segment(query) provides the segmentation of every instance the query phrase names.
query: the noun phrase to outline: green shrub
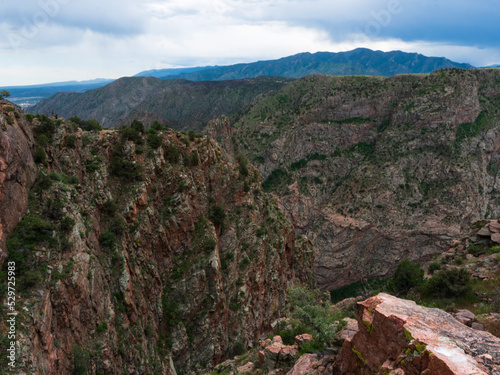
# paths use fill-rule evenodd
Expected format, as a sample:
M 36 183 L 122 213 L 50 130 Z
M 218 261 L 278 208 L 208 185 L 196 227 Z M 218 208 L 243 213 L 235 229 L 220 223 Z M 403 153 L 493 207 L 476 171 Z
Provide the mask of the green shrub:
M 397 293 L 407 293 L 410 289 L 421 286 L 424 280 L 424 271 L 422 268 L 420 263 L 413 263 L 409 260 L 405 260 L 399 264 L 393 277 L 390 283 L 390 287 Z
M 99 238 L 99 242 L 101 246 L 106 247 L 110 249 L 113 249 L 115 244 L 116 238 L 115 234 L 109 231 L 105 231 L 105 232 L 101 234 Z
M 191 153 L 191 166 L 195 166 L 199 165 L 199 156 L 197 150 L 193 150 Z
M 313 339 L 313 340 L 304 343 L 301 348 L 299 353 L 299 357 L 300 356 L 307 353 L 317 353 L 322 351 L 325 349 L 324 344 Z
M 222 207 L 218 205 L 213 205 L 215 206 L 210 207 L 208 215 L 209 219 L 216 225 L 223 225 L 226 215 L 225 211 Z
M 90 355 L 88 351 L 82 349 L 79 345 L 75 344 L 73 347 L 72 352 L 74 364 L 73 374 L 78 375 L 87 375 L 89 367 L 90 361 Z
M 106 321 L 105 321 L 103 322 L 102 322 L 97 326 L 96 331 L 98 333 L 102 333 L 106 331 L 107 331 L 108 327 L 108 325 Z
M 65 205 L 62 199 L 58 198 L 53 198 L 55 199 L 49 199 L 46 206 L 45 211 L 46 216 L 54 220 L 61 220 L 63 216 L 63 210 L 65 206 Z
M 244 354 L 246 351 L 245 345 L 240 341 L 237 341 L 234 345 L 232 349 L 232 352 L 233 356 L 238 356 Z
M 99 168 L 99 166 L 94 159 L 87 159 L 86 162 L 86 171 L 90 173 L 97 171 Z
M 105 201 L 102 208 L 104 214 L 110 217 L 112 217 L 115 213 L 117 211 L 117 207 L 115 203 L 109 199 Z
M 171 164 L 175 164 L 179 163 L 180 157 L 180 153 L 176 146 L 172 144 L 171 144 L 167 147 L 166 154 L 166 158 Z
M 28 114 L 30 113 L 24 115 L 27 121 L 31 123 L 32 123 L 35 116 L 32 114 Z
M 470 273 L 464 269 L 453 268 L 446 270 L 440 272 L 428 279 L 424 287 L 424 294 L 431 297 L 436 297 L 449 298 L 462 296 L 471 293 L 472 289 Z
M 41 134 L 41 135 L 37 137 L 37 141 L 38 145 L 44 148 L 46 148 L 49 144 L 49 140 L 45 134 Z
M 134 129 L 140 133 L 145 133 L 145 128 L 142 122 L 136 119 L 134 119 L 131 124 L 130 126 L 133 130 Z
M 287 289 L 288 302 L 288 306 L 290 313 L 290 317 L 297 320 L 301 324 L 311 329 L 313 337 L 318 343 L 329 343 L 334 339 L 336 332 L 344 325 L 338 322 L 341 318 L 340 314 L 330 312 L 330 308 L 329 303 L 323 303 L 321 298 L 325 298 L 319 290 L 312 290 L 301 286 Z
M 298 323 L 300 324 L 294 324 L 289 328 L 280 331 L 279 334 L 282 339 L 284 344 L 286 345 L 290 345 L 290 346 L 295 344 L 295 337 L 306 333 L 311 335 L 313 331 L 309 328 L 303 324 Z
M 239 164 L 239 172 L 241 176 L 246 177 L 249 175 L 248 162 L 246 158 L 243 155 L 239 154 L 236 157 L 236 159 Z
M 163 125 L 157 120 L 155 120 L 151 123 L 150 127 L 151 129 L 159 131 L 164 129 Z
M 46 154 L 44 150 L 41 146 L 37 146 L 35 150 L 34 157 L 34 159 L 35 163 L 42 164 L 44 164 L 46 161 Z
M 153 133 L 149 133 L 151 134 L 148 134 L 148 145 L 153 149 L 157 149 L 161 146 L 162 142 L 162 138 L 158 135 Z
M 436 271 L 441 269 L 441 263 L 437 261 L 435 261 L 429 265 L 429 273 L 432 274 Z
M 110 171 L 112 175 L 122 178 L 129 181 L 143 181 L 142 169 L 140 165 L 124 159 L 125 158 L 124 151 L 123 152 L 124 147 L 123 143 L 118 143 L 113 150 L 111 159 L 110 164 Z
M 125 221 L 122 217 L 119 216 L 115 216 L 111 221 L 109 226 L 109 230 L 113 233 L 118 236 L 122 235 L 126 231 L 127 227 L 127 225 Z
M 130 140 L 135 142 L 136 141 L 140 138 L 140 132 L 135 129 L 131 127 L 125 127 L 123 128 L 122 128 L 120 133 L 123 140 Z
M 73 149 L 75 148 L 76 140 L 77 139 L 75 135 L 69 135 L 66 140 L 66 146 Z
M 66 217 L 60 221 L 59 227 L 61 231 L 62 232 L 66 233 L 71 231 L 73 228 L 75 224 L 75 222 L 72 218 L 68 217 Z
M 53 184 L 53 180 L 47 175 L 45 173 L 39 172 L 39 173 L 35 182 L 35 191 L 38 193 L 48 190 L 52 185 Z

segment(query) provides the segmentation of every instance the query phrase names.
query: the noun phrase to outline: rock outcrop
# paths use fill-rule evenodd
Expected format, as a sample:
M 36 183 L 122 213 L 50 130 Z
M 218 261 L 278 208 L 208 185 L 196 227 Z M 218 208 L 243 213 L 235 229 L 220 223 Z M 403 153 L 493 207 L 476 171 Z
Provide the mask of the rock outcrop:
M 18 120 L 2 134 L 2 189 L 1 203 L 8 197 L 11 207 L 2 211 L 2 228 L 5 233 L 13 231 L 8 240 L 8 257 L 16 260 L 18 328 L 16 333 L 18 371 L 41 374 L 99 373 L 114 374 L 167 374 L 201 368 L 221 362 L 238 348 L 249 347 L 284 312 L 286 288 L 292 283 L 315 283 L 311 272 L 314 255 L 306 239 L 296 239 L 293 226 L 279 209 L 275 199 L 261 190 L 258 176 L 250 167 L 250 176 L 240 176 L 237 166 L 226 159 L 217 143 L 206 137 L 188 137 L 169 129 L 154 135 L 136 134 L 132 141 L 117 131 L 83 131 L 73 124 L 47 117 L 34 118 L 31 125 L 17 112 Z M 33 131 L 40 148 L 36 169 L 31 156 Z M 19 134 L 22 129 L 26 140 L 16 143 Z M 1 321 L 0 330 L 5 333 L 6 326 Z M 16 211 L 12 218 L 3 213 Z M 31 190 L 31 177 L 37 178 Z M 29 194 L 29 212 L 25 208 Z M 13 229 L 23 214 L 25 218 Z M 2 114 L 2 127 L 7 116 Z
M 337 360 L 336 368 L 339 374 L 377 374 L 396 373 L 400 374 L 465 375 L 500 375 L 500 339 L 487 332 L 475 330 L 462 324 L 451 315 L 441 310 L 428 308 L 416 305 L 413 301 L 404 300 L 382 293 L 357 304 L 357 310 L 359 330 L 351 339 L 347 338 Z
M 6 256 L 6 238 L 11 234 L 22 217 L 27 208 L 29 190 L 35 179 L 36 175 L 36 171 L 32 155 L 33 137 L 25 121 L 20 121 L 19 111 L 14 108 L 11 104 L 0 100 L 0 265 Z
M 500 115 L 497 98 L 500 93 L 500 72 L 493 70 L 466 71 L 452 69 L 435 72 L 424 76 L 398 76 L 386 78 L 309 76 L 291 83 L 281 90 L 261 98 L 234 124 L 233 137 L 236 151 L 246 154 L 249 160 L 256 162 L 265 180 L 263 184 L 266 190 L 275 192 L 298 233 L 307 235 L 318 252 L 316 260 L 316 273 L 319 286 L 330 290 L 364 279 L 390 276 L 403 259 L 425 262 L 446 249 L 450 242 L 477 220 L 500 216 L 500 154 Z M 490 226 L 486 235 L 496 239 L 497 235 Z

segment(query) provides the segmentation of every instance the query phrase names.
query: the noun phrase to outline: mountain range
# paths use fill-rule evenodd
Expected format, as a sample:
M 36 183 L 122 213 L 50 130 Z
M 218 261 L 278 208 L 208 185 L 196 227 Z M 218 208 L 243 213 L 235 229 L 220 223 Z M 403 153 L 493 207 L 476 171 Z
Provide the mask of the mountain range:
M 262 76 L 278 76 L 292 78 L 298 78 L 313 74 L 344 75 L 366 75 L 389 76 L 397 74 L 420 73 L 429 73 L 438 69 L 457 67 L 458 68 L 475 68 L 471 65 L 457 63 L 442 57 L 427 57 L 421 54 L 396 51 L 389 52 L 375 51 L 363 48 L 359 48 L 352 51 L 335 53 L 331 52 L 301 53 L 275 60 L 262 61 L 224 66 L 213 66 L 151 70 L 143 71 L 134 76 L 139 77 L 148 76 L 166 79 L 181 78 L 192 81 L 232 80 Z M 1 87 L 11 92 L 11 101 L 24 107 L 32 105 L 59 92 L 83 92 L 103 86 L 114 80 L 96 80 L 98 81 L 68 82 L 31 86 Z

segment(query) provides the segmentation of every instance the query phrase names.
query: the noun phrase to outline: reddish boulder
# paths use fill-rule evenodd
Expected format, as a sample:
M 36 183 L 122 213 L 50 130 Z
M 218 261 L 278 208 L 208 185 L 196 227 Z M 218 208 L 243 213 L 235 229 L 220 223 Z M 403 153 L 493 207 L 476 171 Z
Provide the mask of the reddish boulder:
M 318 357 L 317 354 L 303 354 L 295 364 L 293 368 L 286 374 L 289 375 L 303 375 L 308 374 L 312 372 L 313 366 L 318 361 Z
M 350 375 L 380 373 L 398 370 L 402 374 L 426 374 L 441 375 L 464 374 L 473 375 L 500 374 L 500 339 L 489 333 L 475 330 L 460 323 L 451 315 L 441 310 L 422 307 L 411 301 L 401 299 L 383 293 L 357 304 L 357 310 L 359 330 L 352 339 L 347 339 L 344 343 L 336 365 L 338 373 Z

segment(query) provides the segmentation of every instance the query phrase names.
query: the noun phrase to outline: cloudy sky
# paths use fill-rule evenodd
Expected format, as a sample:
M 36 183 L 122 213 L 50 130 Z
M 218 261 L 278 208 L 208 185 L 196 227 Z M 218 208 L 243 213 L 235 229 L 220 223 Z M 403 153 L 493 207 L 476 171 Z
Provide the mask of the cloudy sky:
M 499 0 L 151 0 L 0 0 L 0 86 L 19 85 L 100 78 L 115 78 L 133 75 L 143 70 L 190 66 L 221 65 L 278 58 L 301 52 L 331 51 L 336 52 L 362 47 L 386 51 L 397 50 L 420 53 L 430 56 L 443 56 L 458 62 L 466 62 L 476 66 L 483 66 L 500 63 L 500 42 L 498 22 L 500 15 Z

